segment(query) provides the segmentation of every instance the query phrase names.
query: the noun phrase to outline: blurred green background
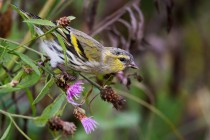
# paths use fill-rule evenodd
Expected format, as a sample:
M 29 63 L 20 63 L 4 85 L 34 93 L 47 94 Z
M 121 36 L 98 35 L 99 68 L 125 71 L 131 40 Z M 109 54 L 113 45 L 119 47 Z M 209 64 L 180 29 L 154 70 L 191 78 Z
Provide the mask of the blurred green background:
M 173 140 L 178 139 L 172 128 L 173 127 L 187 140 L 209 140 L 210 138 L 210 75 L 210 8 L 209 10 L 210 0 L 204 0 L 200 1 L 192 0 L 109 0 L 39 0 L 34 1 L 30 0 L 6 0 L 0 3 L 1 10 L 0 17 L 0 34 L 2 38 L 6 38 L 13 41 L 19 42 L 23 41 L 28 29 L 22 18 L 13 10 L 9 7 L 6 7 L 7 3 L 12 3 L 28 12 L 38 15 L 42 10 L 41 16 L 51 20 L 57 20 L 59 17 L 72 15 L 77 18 L 71 23 L 72 27 L 85 32 L 91 35 L 106 46 L 114 46 L 123 48 L 129 50 L 134 56 L 135 60 L 139 67 L 138 71 L 126 71 L 127 75 L 136 72 L 142 76 L 144 80 L 140 82 L 131 76 L 131 84 L 129 89 L 123 84 L 116 80 L 113 86 L 119 94 L 124 95 L 127 101 L 127 107 L 122 111 L 116 111 L 111 105 L 101 100 L 99 96 L 91 103 L 91 111 L 87 111 L 90 116 L 94 116 L 94 119 L 100 124 L 97 130 L 89 135 L 86 134 L 80 122 L 75 119 L 72 114 L 72 107 L 68 105 L 61 119 L 67 121 L 74 121 L 77 126 L 77 132 L 72 136 L 63 136 L 62 139 L 84 140 L 89 139 L 94 140 L 125 140 L 129 139 L 140 140 Z M 34 99 L 44 86 L 45 77 L 42 77 L 39 82 L 26 90 L 9 93 L 0 94 L 0 109 L 13 113 L 31 116 L 39 116 L 45 107 L 52 102 L 49 97 L 45 97 L 41 102 L 36 105 L 34 113 L 26 94 L 27 90 L 31 92 Z M 54 138 L 48 127 L 37 127 L 32 121 L 15 118 L 15 120 L 21 129 L 32 139 L 52 139 Z M 9 123 L 8 118 L 0 113 L 0 137 L 4 133 Z M 6 139 L 25 139 L 13 126 Z M 10 56 L 1 60 L 1 70 L 3 66 L 9 69 Z M 53 94 L 57 94 L 60 92 L 56 86 L 53 86 L 48 93 Z M 24 51 L 30 58 L 39 59 L 37 55 L 28 51 Z M 39 44 L 37 40 L 36 42 L 29 46 L 35 50 L 39 50 Z M 1 86 L 8 80 L 8 76 L 0 76 Z M 85 88 L 86 92 L 91 88 L 88 84 Z M 124 23 L 129 26 L 117 25 L 120 23 Z M 93 93 L 97 94 L 99 91 L 94 89 Z M 173 126 L 168 123 L 168 119 L 172 122 Z M 43 7 L 47 7 L 44 12 L 42 11 Z M 131 31 L 132 38 L 129 36 Z M 163 114 L 166 118 L 160 115 Z

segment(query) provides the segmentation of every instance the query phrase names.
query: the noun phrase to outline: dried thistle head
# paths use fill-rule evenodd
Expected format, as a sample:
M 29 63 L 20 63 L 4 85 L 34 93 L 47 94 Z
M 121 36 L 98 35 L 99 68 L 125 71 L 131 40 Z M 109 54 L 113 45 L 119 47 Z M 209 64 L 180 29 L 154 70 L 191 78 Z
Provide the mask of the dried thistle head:
M 63 125 L 63 131 L 64 135 L 73 135 L 75 133 L 76 129 L 76 127 L 74 123 L 70 122 L 65 122 L 64 120 Z
M 50 129 L 54 131 L 57 131 L 62 130 L 63 126 L 63 122 L 60 118 L 56 116 L 56 117 L 51 118 L 48 122 L 49 126 Z
M 69 25 L 70 23 L 70 21 L 68 17 L 64 16 L 65 17 L 62 17 L 58 20 L 56 21 L 58 25 L 64 26 L 64 27 Z
M 67 122 L 60 119 L 62 118 L 60 118 L 56 116 L 56 117 L 51 118 L 48 122 L 49 126 L 50 129 L 54 131 L 62 131 L 64 135 L 72 135 L 74 134 L 76 130 L 76 125 L 75 127 L 74 123 L 70 122 Z
M 86 117 L 85 112 L 85 110 L 79 107 L 75 108 L 73 113 L 76 118 L 80 120 L 85 117 Z
M 67 85 L 68 77 L 65 76 L 67 75 L 59 74 L 57 75 L 56 76 L 56 82 L 57 86 L 63 88 L 61 89 L 65 89 L 65 88 Z
M 65 73 L 60 74 L 56 75 L 56 82 L 57 86 L 62 88 L 63 89 L 64 89 L 69 86 L 68 85 L 67 83 L 71 81 L 73 81 L 77 79 L 77 76 Z
M 113 104 L 114 108 L 118 110 L 122 109 L 126 101 L 123 97 L 117 94 L 116 93 L 110 86 L 105 86 L 101 91 L 100 93 L 102 100 L 106 101 Z

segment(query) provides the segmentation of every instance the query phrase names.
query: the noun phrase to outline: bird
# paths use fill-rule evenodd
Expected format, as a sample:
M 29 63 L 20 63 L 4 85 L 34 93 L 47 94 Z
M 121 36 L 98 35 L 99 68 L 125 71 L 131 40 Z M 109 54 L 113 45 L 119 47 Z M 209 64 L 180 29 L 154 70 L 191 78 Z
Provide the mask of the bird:
M 134 57 L 129 52 L 119 48 L 113 47 L 106 47 L 90 36 L 83 32 L 73 28 L 69 26 L 64 26 L 56 29 L 52 32 L 48 34 L 45 34 L 45 36 L 40 38 L 41 40 L 41 47 L 50 59 L 50 63 L 53 68 L 60 66 L 64 66 L 66 70 L 70 69 L 74 71 L 79 72 L 90 74 L 101 75 L 116 73 L 123 70 L 128 68 L 132 68 L 137 69 L 138 67 L 134 61 Z M 54 27 L 43 25 L 33 25 L 35 30 L 38 35 L 42 35 Z M 28 19 L 41 19 L 40 17 L 27 12 L 21 9 L 19 9 L 22 14 Z M 58 36 L 61 36 L 66 49 L 65 52 L 61 44 L 58 39 Z M 50 21 L 57 27 L 58 22 Z

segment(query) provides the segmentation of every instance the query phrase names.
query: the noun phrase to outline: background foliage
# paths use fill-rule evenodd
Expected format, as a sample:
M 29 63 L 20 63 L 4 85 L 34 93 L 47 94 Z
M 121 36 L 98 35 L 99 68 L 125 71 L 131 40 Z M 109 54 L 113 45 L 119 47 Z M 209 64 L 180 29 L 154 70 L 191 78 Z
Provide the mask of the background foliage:
M 39 41 L 34 41 L 26 44 L 33 36 L 27 33 L 29 29 L 18 14 L 6 4 L 12 3 L 25 10 L 31 13 L 38 14 L 46 19 L 55 20 L 63 16 L 73 15 L 77 18 L 70 25 L 91 35 L 106 46 L 114 46 L 123 48 L 130 51 L 134 56 L 136 61 L 140 68 L 137 72 L 145 79 L 139 83 L 135 78 L 131 77 L 131 84 L 129 89 L 122 83 L 116 80 L 113 86 L 118 93 L 124 95 L 127 101 L 127 106 L 125 110 L 120 112 L 113 109 L 111 105 L 102 101 L 98 96 L 91 104 L 91 110 L 87 112 L 95 118 L 100 124 L 98 129 L 90 135 L 86 135 L 80 123 L 72 116 L 72 107 L 68 104 L 62 117 L 63 120 L 76 122 L 77 130 L 74 136 L 64 136 L 65 139 L 134 139 L 160 140 L 178 139 L 177 133 L 180 133 L 184 139 L 191 140 L 206 140 L 210 139 L 210 134 L 209 127 L 210 93 L 209 89 L 210 85 L 210 40 L 209 42 L 210 30 L 209 8 L 210 2 L 207 0 L 200 1 L 190 0 L 178 0 L 174 1 L 170 0 L 132 0 L 128 1 L 124 0 L 108 0 L 104 1 L 100 0 L 38 0 L 34 1 L 30 0 L 9 0 L 1 2 L 0 25 L 0 66 L 0 109 L 7 112 L 0 112 L 0 134 L 1 138 L 12 139 L 22 139 L 25 137 L 18 130 L 19 129 L 32 139 L 46 139 L 59 138 L 59 134 L 55 134 L 49 131 L 47 124 L 45 127 L 46 120 L 41 119 L 43 110 L 48 111 L 48 118 L 60 113 L 59 109 L 64 98 L 61 94 L 62 91 L 50 80 L 50 76 L 46 73 L 41 73 L 36 64 L 41 59 L 40 55 L 25 48 L 27 47 L 35 50 L 39 50 Z M 11 80 L 20 80 L 21 77 L 21 81 L 17 86 L 11 87 Z M 40 93 L 49 95 L 39 99 L 36 99 Z M 90 85 L 86 85 L 84 94 L 88 92 Z M 94 94 L 100 93 L 97 89 L 93 89 Z M 52 104 L 54 105 L 52 110 L 48 110 Z M 133 73 L 132 69 L 126 73 Z M 20 114 L 16 117 L 14 114 Z M 32 67 L 33 71 L 29 72 Z

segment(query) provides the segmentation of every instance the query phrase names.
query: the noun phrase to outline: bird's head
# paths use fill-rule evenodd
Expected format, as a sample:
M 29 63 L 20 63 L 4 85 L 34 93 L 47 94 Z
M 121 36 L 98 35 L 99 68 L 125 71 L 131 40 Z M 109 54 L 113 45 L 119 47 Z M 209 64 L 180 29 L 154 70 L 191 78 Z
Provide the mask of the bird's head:
M 119 48 L 110 47 L 106 47 L 106 54 L 104 58 L 104 62 L 110 66 L 110 69 L 114 72 L 112 73 L 124 70 L 126 68 L 132 68 L 136 69 L 138 68 L 134 61 L 134 59 L 132 55 L 128 52 Z

